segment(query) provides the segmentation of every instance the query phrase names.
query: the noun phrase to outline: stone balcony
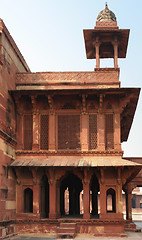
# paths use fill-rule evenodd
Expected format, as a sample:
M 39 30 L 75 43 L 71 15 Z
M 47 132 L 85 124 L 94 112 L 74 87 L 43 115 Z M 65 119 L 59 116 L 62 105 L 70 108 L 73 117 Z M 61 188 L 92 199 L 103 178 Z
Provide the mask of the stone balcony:
M 119 76 L 119 68 L 98 68 L 91 72 L 49 72 L 27 73 L 17 73 L 16 78 L 16 90 L 37 90 L 68 89 L 97 89 L 114 88 L 118 88 L 120 87 Z

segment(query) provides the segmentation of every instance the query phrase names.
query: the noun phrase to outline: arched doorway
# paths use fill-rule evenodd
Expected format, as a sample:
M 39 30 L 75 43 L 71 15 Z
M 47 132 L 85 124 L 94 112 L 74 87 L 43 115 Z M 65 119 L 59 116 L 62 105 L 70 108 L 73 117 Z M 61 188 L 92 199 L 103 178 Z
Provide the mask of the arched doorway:
M 95 174 L 93 174 L 90 187 L 91 193 L 91 200 L 92 214 L 91 212 L 92 216 L 98 217 L 98 201 L 99 201 L 98 197 L 98 193 L 100 190 L 100 188 L 98 180 Z
M 41 180 L 40 185 L 40 217 L 43 218 L 48 218 L 49 214 L 49 186 L 48 179 L 46 175 L 44 175 Z
M 106 203 L 107 207 L 107 212 L 109 213 L 110 212 L 115 213 L 116 211 L 116 193 L 114 189 L 110 188 L 107 190 L 106 196 L 107 194 L 107 205 Z
M 32 189 L 28 188 L 27 187 L 24 191 L 24 212 L 27 213 L 32 213 L 33 211 L 33 193 Z
M 60 210 L 61 216 L 65 216 L 68 211 L 68 213 L 69 216 L 76 216 L 80 215 L 80 193 L 83 189 L 83 187 L 81 179 L 77 177 L 77 176 L 72 173 L 70 173 L 61 181 L 60 188 Z M 68 198 L 69 202 L 68 207 L 69 209 L 65 211 L 65 193 L 66 189 L 68 192 Z

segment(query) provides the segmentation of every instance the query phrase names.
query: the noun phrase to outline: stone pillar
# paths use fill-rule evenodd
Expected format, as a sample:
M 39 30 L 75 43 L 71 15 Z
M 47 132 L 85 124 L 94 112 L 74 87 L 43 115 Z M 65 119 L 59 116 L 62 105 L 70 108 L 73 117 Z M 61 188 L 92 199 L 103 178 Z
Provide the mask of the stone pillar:
M 103 215 L 106 214 L 106 193 L 105 188 L 101 183 L 100 185 L 100 217 L 101 219 Z
M 117 189 L 118 187 L 117 191 L 116 206 L 116 213 L 123 214 L 123 207 L 122 192 L 122 185 L 118 185 Z
M 24 194 L 21 182 L 21 168 L 15 168 L 16 175 L 17 179 L 16 190 L 16 213 L 19 213 L 24 212 Z
M 118 42 L 116 38 L 113 44 L 114 48 L 114 68 L 118 68 Z
M 121 169 L 122 168 L 118 168 L 117 172 L 118 170 L 117 177 L 117 184 L 118 182 L 117 189 L 117 193 L 116 197 L 117 195 L 116 204 L 116 212 L 122 214 L 122 218 L 123 216 L 123 206 L 122 191 L 122 179 L 121 181 L 122 177 L 121 172 L 122 174 Z
M 105 118 L 104 114 L 100 113 L 98 115 L 98 122 L 97 120 L 98 124 L 98 150 L 103 151 L 105 150 Z
M 34 113 L 33 116 L 33 141 L 32 150 L 39 150 L 39 114 Z
M 34 182 L 33 189 L 33 213 L 37 215 L 38 217 L 40 215 L 39 206 L 40 199 L 38 198 L 40 197 L 39 190 L 39 182 L 38 180 L 35 184 Z
M 99 52 L 100 48 L 99 50 L 100 46 L 100 43 L 98 38 L 97 38 L 95 43 L 96 55 L 96 68 L 100 68 L 100 59 Z
M 126 218 L 127 220 L 131 220 L 132 222 L 132 190 L 129 184 L 128 184 L 126 192 Z
M 88 115 L 84 113 L 82 113 L 81 118 L 82 122 L 81 137 L 81 150 L 84 151 L 88 151 Z
M 84 169 L 84 173 L 83 186 L 83 203 L 84 211 L 83 218 L 86 219 L 90 219 L 90 181 L 91 175 L 89 171 L 90 170 Z
M 114 149 L 117 150 L 121 150 L 121 138 L 120 134 L 121 130 L 120 121 L 121 123 L 120 118 L 120 113 L 115 113 L 114 116 Z
M 52 219 L 56 219 L 57 217 L 57 211 L 56 196 L 57 198 L 56 189 L 56 181 L 54 180 L 50 180 L 49 183 L 49 218 Z
M 54 112 L 50 112 L 49 117 L 49 150 L 51 151 L 55 151 L 56 141 L 55 143 L 55 138 L 56 132 L 55 134 L 56 125 L 55 127 L 56 123 L 55 114 Z

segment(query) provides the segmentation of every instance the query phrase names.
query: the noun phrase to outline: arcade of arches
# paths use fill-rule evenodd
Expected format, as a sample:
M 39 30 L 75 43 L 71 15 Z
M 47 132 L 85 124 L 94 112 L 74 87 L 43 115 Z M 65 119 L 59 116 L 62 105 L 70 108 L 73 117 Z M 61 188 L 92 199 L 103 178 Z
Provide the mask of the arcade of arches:
M 109 214 L 111 214 L 111 218 L 119 219 L 123 219 L 122 194 L 122 183 L 118 183 L 118 178 L 114 175 L 118 175 L 118 170 L 110 168 L 105 169 L 101 168 L 99 169 L 93 168 L 95 169 L 83 168 L 85 169 L 77 168 L 71 168 L 67 170 L 55 168 L 45 169 L 39 168 L 35 169 L 25 167 L 25 169 L 16 168 L 15 170 L 18 177 L 17 188 L 17 215 L 25 213 L 29 213 L 41 219 L 46 218 L 53 219 L 65 217 L 74 218 L 81 218 L 85 219 L 96 218 L 109 218 Z M 127 219 L 129 219 L 131 212 L 127 206 Z M 128 207 L 131 204 L 128 204 L 129 198 L 127 198 L 127 203 Z M 23 196 L 20 200 L 18 200 L 18 196 Z M 104 176 L 110 176 L 105 179 Z

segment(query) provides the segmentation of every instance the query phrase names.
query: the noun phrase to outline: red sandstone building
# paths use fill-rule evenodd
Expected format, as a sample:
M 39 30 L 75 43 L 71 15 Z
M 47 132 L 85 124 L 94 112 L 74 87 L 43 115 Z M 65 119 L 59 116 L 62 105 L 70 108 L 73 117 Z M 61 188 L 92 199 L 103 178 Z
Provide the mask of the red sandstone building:
M 58 236 L 68 236 L 86 233 L 96 235 L 123 235 L 126 222 L 131 224 L 132 218 L 131 193 L 133 188 L 131 182 L 141 169 L 141 165 L 128 159 L 122 159 L 123 153 L 121 143 L 127 140 L 132 123 L 140 92 L 140 88 L 120 88 L 118 58 L 125 58 L 126 56 L 129 33 L 128 29 L 119 29 L 115 16 L 107 6 L 98 16 L 95 28 L 90 30 L 84 30 L 86 53 L 88 59 L 96 59 L 96 66 L 93 72 L 53 72 L 31 73 L 29 68 L 2 20 L 0 22 L 0 125 L 0 160 L 0 237 L 3 238 L 15 232 L 21 233 L 30 232 L 40 232 L 58 234 Z M 114 58 L 114 68 L 100 68 L 100 62 L 101 58 Z M 123 209 L 122 190 L 126 193 L 126 212 L 127 222 L 123 218 Z M 100 200 L 98 205 L 98 194 Z

